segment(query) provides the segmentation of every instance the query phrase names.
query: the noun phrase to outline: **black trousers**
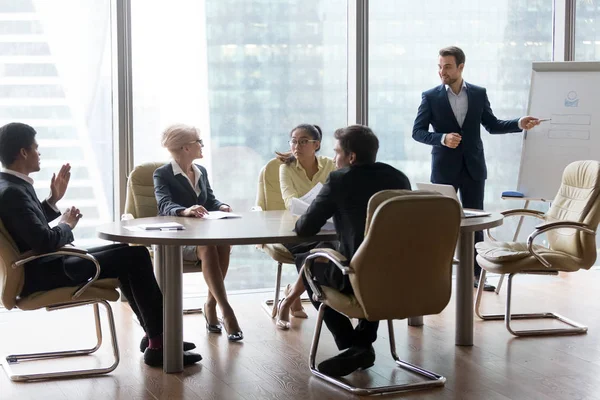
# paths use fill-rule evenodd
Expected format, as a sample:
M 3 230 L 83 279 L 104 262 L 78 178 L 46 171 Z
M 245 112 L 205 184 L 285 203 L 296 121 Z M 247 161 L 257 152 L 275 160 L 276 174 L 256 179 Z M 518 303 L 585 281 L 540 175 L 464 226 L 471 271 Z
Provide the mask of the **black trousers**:
M 343 350 L 353 346 L 367 348 L 376 340 L 379 323 L 360 319 L 356 327 L 353 327 L 349 318 L 329 307 L 327 307 L 324 314 L 324 322 L 333 335 L 336 344 L 339 350 Z M 348 276 L 343 275 L 337 266 L 329 262 L 330 263 L 315 263 L 312 269 L 313 273 L 313 277 L 320 285 L 330 287 L 346 294 L 354 294 Z M 308 283 L 304 274 L 302 274 L 304 284 L 313 305 L 318 310 L 321 304 L 320 302 L 313 300 L 313 293 Z M 296 255 L 296 262 L 301 268 L 305 259 L 310 253 L 305 253 Z
M 147 249 L 143 246 L 129 246 L 125 244 L 111 245 L 88 249 L 91 254 L 97 259 L 101 267 L 99 279 L 112 278 L 117 278 L 120 283 L 119 287 L 126 298 L 144 330 L 149 337 L 154 337 L 163 333 L 163 300 L 161 291 L 156 281 L 150 256 Z M 66 256 L 62 265 L 54 263 L 60 268 L 47 268 L 46 274 L 43 268 L 36 268 L 36 274 L 26 274 L 24 286 L 20 296 L 25 296 L 38 291 L 55 289 L 60 287 L 75 286 L 83 284 L 93 277 L 96 270 L 94 265 L 91 261 L 72 256 Z
M 456 182 L 435 182 L 433 183 L 447 184 L 451 185 L 456 189 L 460 196 L 461 202 L 463 207 L 472 209 L 483 210 L 484 204 L 485 180 L 473 180 L 464 165 L 459 178 Z M 481 269 L 476 260 L 476 252 L 474 248 L 474 275 L 477 279 L 481 273 Z M 475 234 L 475 244 L 483 241 L 483 231 L 477 231 Z

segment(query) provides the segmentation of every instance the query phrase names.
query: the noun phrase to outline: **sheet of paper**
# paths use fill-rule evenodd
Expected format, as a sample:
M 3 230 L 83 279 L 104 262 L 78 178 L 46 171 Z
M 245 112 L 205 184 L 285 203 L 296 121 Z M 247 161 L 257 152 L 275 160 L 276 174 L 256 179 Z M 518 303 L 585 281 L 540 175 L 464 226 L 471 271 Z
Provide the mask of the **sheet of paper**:
M 138 226 L 123 226 L 123 228 L 129 231 L 134 232 L 140 232 L 145 230 Z
M 310 190 L 310 191 L 300 198 L 298 199 L 310 205 L 317 196 L 321 190 L 323 186 L 323 184 L 319 182 Z
M 145 224 L 141 224 L 136 226 L 143 230 L 182 230 L 186 228 L 181 224 L 176 222 L 164 222 L 166 223 Z
M 236 214 L 229 212 L 217 211 L 213 211 L 202 217 L 203 219 L 212 220 L 227 218 L 241 218 L 241 215 Z
M 290 212 L 295 216 L 300 216 L 304 214 L 307 210 L 310 204 L 302 200 L 296 198 L 292 198 L 292 200 L 290 208 Z M 322 230 L 335 231 L 335 226 L 331 217 L 322 228 Z
M 297 198 L 292 198 L 291 204 L 290 207 L 290 211 L 294 216 L 298 216 L 303 215 L 306 211 L 309 205 L 309 203 Z

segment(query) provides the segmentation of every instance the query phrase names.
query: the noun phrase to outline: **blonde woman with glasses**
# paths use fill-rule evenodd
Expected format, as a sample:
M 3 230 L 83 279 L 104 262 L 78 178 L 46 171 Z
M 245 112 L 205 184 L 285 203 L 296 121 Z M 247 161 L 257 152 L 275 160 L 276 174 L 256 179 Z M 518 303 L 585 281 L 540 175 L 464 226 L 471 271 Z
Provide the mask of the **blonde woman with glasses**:
M 173 159 L 171 162 L 157 169 L 154 174 L 154 187 L 160 215 L 202 218 L 210 211 L 218 211 L 231 212 L 231 207 L 216 198 L 210 186 L 205 168 L 198 164 L 194 164 L 194 160 L 203 158 L 203 143 L 199 132 L 195 127 L 184 125 L 174 125 L 167 128 L 162 134 L 162 146 L 168 149 Z M 228 301 L 224 280 L 229 266 L 231 246 L 227 245 L 213 245 L 209 246 L 184 246 L 183 255 L 184 260 L 193 261 L 201 261 L 203 275 L 209 289 L 207 300 L 203 308 L 207 332 L 221 333 L 222 327 L 217 316 L 216 306 L 219 305 L 223 317 L 222 321 L 230 341 L 238 341 L 243 339 L 243 335 L 233 310 Z
M 321 145 L 322 133 L 320 126 L 308 124 L 301 124 L 290 131 L 290 151 L 285 153 L 276 152 L 277 158 L 283 163 L 280 167 L 280 183 L 282 196 L 287 210 L 289 210 L 293 198 L 299 198 L 305 195 L 318 183 L 324 184 L 330 174 L 335 168 L 335 164 L 332 158 L 317 155 Z M 279 329 L 286 330 L 290 328 L 289 315 L 300 318 L 307 318 L 307 314 L 303 308 L 299 296 L 290 296 L 291 292 L 302 293 L 304 289 L 302 281 L 298 280 L 295 285 L 302 286 L 293 290 L 292 285 L 287 285 L 284 294 L 284 298 L 279 302 L 276 325 Z M 283 244 L 294 255 L 298 272 L 305 257 L 298 257 L 316 247 L 334 247 L 334 243 L 315 242 L 296 244 Z

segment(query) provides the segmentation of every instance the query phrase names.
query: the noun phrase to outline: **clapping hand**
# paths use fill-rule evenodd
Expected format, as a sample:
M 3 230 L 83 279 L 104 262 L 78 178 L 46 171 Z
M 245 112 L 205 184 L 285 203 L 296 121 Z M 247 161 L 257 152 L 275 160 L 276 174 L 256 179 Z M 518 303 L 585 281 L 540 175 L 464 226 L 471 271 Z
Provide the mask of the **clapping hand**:
M 70 173 L 71 167 L 69 163 L 62 166 L 58 174 L 53 174 L 51 179 L 50 188 L 51 192 L 50 196 L 47 200 L 51 205 L 55 206 L 58 201 L 63 197 L 67 189 L 71 174 Z
M 59 222 L 60 223 L 64 223 L 70 226 L 71 230 L 73 230 L 77 224 L 78 222 L 83 216 L 78 208 L 74 207 L 70 207 L 65 210 L 65 213 L 63 213 Z

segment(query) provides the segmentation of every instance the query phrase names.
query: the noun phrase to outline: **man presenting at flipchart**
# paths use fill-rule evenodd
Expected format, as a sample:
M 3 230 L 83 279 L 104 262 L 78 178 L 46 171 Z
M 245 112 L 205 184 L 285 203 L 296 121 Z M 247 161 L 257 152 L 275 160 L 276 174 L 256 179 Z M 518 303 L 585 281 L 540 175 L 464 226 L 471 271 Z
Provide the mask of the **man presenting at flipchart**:
M 438 68 L 442 84 L 423 93 L 413 129 L 413 139 L 432 146 L 432 162 L 431 183 L 452 185 L 459 192 L 463 207 L 482 210 L 484 203 L 484 191 L 487 174 L 483 145 L 480 135 L 480 123 L 484 126 L 489 133 L 496 134 L 529 130 L 541 122 L 536 118 L 527 116 L 519 119 L 507 120 L 498 120 L 492 112 L 485 88 L 465 82 L 462 77 L 465 61 L 465 54 L 460 48 L 453 46 L 440 49 Z M 477 287 L 481 269 L 475 261 L 475 287 Z M 475 233 L 475 243 L 483 241 L 483 231 Z M 493 291 L 494 287 L 486 284 L 484 290 Z M 429 131 L 430 124 L 433 128 L 433 132 Z

